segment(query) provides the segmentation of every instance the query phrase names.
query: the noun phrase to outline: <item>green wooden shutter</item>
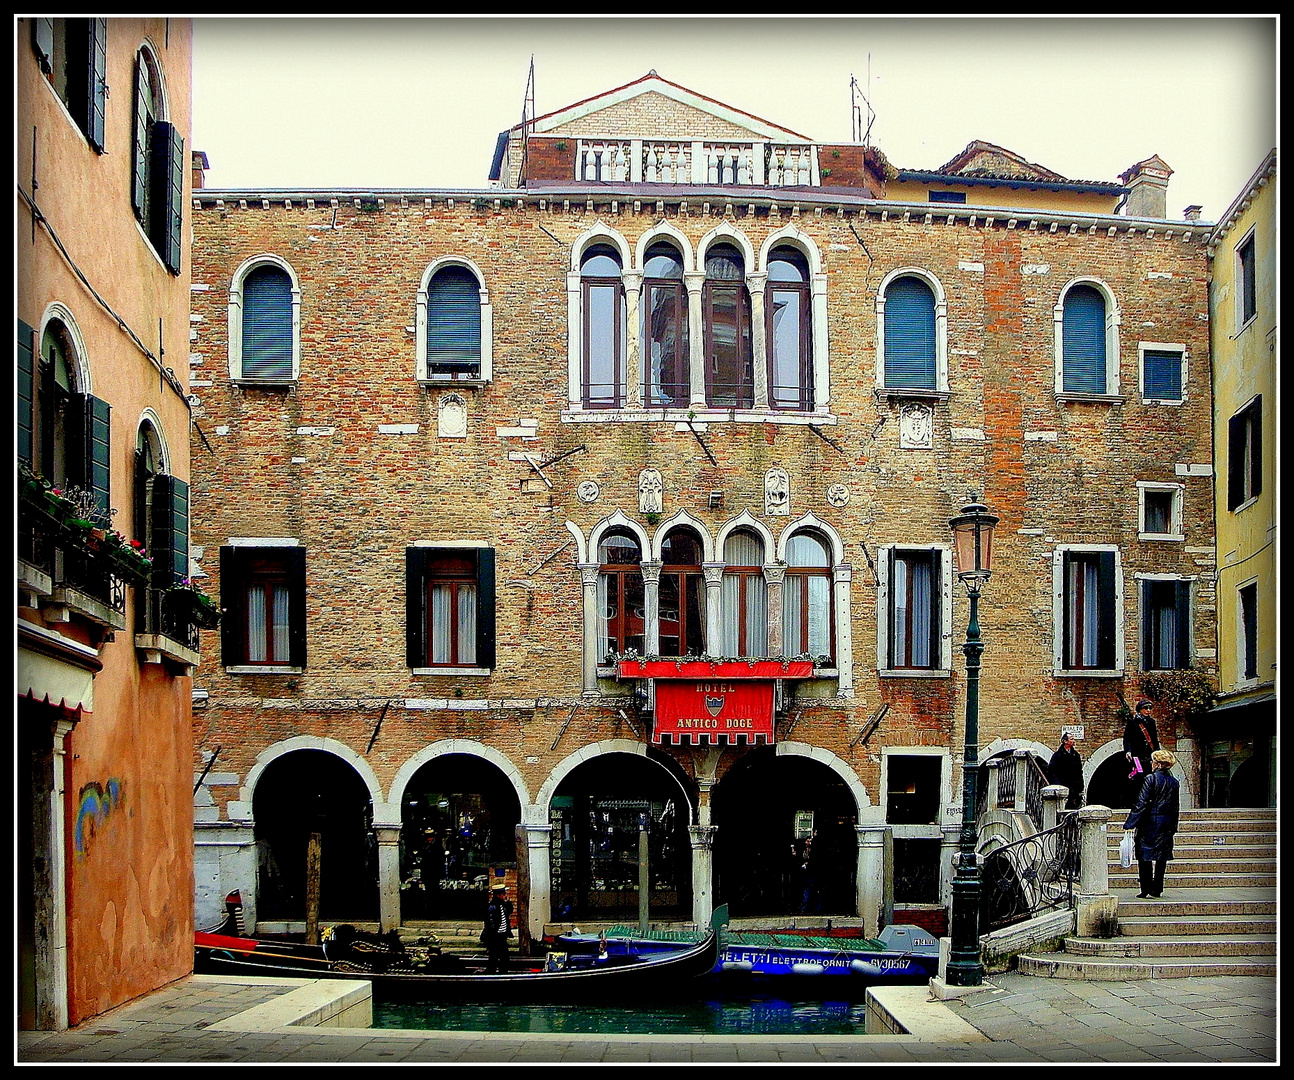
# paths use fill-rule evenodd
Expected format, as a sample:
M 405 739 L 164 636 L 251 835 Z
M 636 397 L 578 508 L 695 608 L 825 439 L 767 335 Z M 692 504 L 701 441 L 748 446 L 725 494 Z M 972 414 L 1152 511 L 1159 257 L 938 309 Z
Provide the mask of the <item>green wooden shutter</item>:
M 932 549 L 931 556 L 930 655 L 932 668 L 939 669 L 951 666 L 950 662 L 946 664 L 943 656 L 942 621 L 942 581 L 942 565 L 943 551 Z
M 229 546 L 221 546 L 219 555 L 220 577 L 220 596 L 222 615 L 220 624 L 221 644 L 221 662 L 223 666 L 236 666 L 246 661 L 244 638 L 246 618 L 245 613 L 245 586 L 247 577 L 245 555 L 247 550 Z
M 174 275 L 180 272 L 181 248 L 183 181 L 183 140 L 172 124 L 163 121 L 153 123 L 149 137 L 149 181 L 147 224 L 150 240 L 167 267 Z
M 1176 668 L 1186 668 L 1190 666 L 1191 658 L 1191 608 L 1190 599 L 1191 583 L 1187 581 L 1178 581 L 1176 585 L 1177 634 L 1175 664 Z
M 17 448 L 19 460 L 34 467 L 34 421 L 33 417 L 35 380 L 35 330 L 22 320 L 18 320 L 17 333 Z
M 406 549 L 406 665 L 412 669 L 426 667 L 428 662 L 426 640 L 426 615 L 427 573 L 429 550 L 424 548 L 410 547 Z
M 493 548 L 476 549 L 477 587 L 478 608 L 477 615 L 477 654 L 476 663 L 478 667 L 494 669 L 496 661 L 496 613 L 495 552 Z
M 94 149 L 100 153 L 105 152 L 105 123 L 107 90 L 106 77 L 106 52 L 107 20 L 103 18 L 88 18 L 87 63 L 88 67 L 87 76 L 88 80 L 85 133 Z
M 150 552 L 153 562 L 154 586 L 161 588 L 167 588 L 188 577 L 189 495 L 188 485 L 174 476 L 159 473 L 153 481 L 152 516 L 152 542 Z
M 52 18 L 33 18 L 32 23 L 32 37 L 33 49 L 36 55 L 38 63 L 43 73 L 52 75 L 53 67 L 54 27 Z
M 1097 664 L 1099 669 L 1111 669 L 1115 668 L 1116 648 L 1116 625 L 1115 556 L 1113 552 L 1097 552 L 1096 556 L 1098 567 L 1098 583 L 1097 592 L 1099 606 Z
M 289 664 L 294 667 L 305 668 L 307 655 L 306 590 L 306 548 L 298 546 L 283 549 L 285 569 L 287 573 L 289 594 Z
M 85 443 L 85 487 L 94 493 L 100 514 L 105 525 L 111 523 L 111 488 L 110 484 L 111 454 L 111 407 L 106 401 L 85 394 L 83 410 L 86 424 Z
M 149 93 L 149 79 L 147 65 L 141 55 L 137 55 L 135 68 L 133 149 L 132 164 L 132 207 L 137 218 L 142 222 L 147 222 L 149 139 L 152 120 L 148 107 Z
M 1246 411 L 1251 426 L 1249 447 L 1250 459 L 1250 489 L 1247 497 L 1256 498 L 1262 493 L 1262 399 L 1260 394 Z

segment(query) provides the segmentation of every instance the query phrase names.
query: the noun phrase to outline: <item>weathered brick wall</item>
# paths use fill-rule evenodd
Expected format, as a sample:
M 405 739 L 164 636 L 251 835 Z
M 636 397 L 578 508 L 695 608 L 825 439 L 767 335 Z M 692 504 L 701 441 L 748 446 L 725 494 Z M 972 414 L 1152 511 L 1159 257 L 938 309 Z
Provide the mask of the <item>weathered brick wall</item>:
M 711 423 L 703 437 L 718 464 L 672 423 L 562 423 L 567 383 L 566 279 L 574 241 L 599 219 L 634 243 L 658 219 L 627 204 L 540 208 L 537 198 L 498 210 L 390 199 L 381 211 L 230 201 L 218 209 L 208 191 L 195 217 L 195 342 L 196 419 L 211 451 L 194 435 L 193 531 L 210 591 L 220 591 L 217 548 L 231 536 L 296 536 L 307 549 L 309 659 L 302 675 L 227 675 L 216 634 L 207 634 L 195 685 L 210 690 L 210 705 L 198 720 L 198 743 L 223 745 L 220 767 L 244 774 L 263 748 L 296 733 L 334 737 L 363 755 L 382 704 L 393 700 L 370 759 L 383 786 L 415 751 L 441 738 L 472 738 L 499 747 L 522 772 L 533 794 L 555 763 L 588 741 L 633 736 L 615 707 L 576 706 L 581 688 L 581 588 L 572 547 L 540 567 L 568 538 L 567 519 L 588 531 L 617 508 L 638 521 L 637 478 L 642 467 L 662 470 L 665 518 L 684 507 L 714 531 L 745 508 L 778 531 L 808 510 L 840 531 L 850 563 L 856 698 L 804 709 L 792 737 L 834 752 L 858 773 L 876 802 L 882 746 L 960 745 L 963 677 L 959 650 L 951 679 L 877 678 L 875 561 L 878 545 L 949 543 L 948 521 L 974 492 L 1001 516 L 997 566 L 980 608 L 986 643 L 980 744 L 1012 736 L 1055 746 L 1062 723 L 1086 724 L 1085 755 L 1122 731 L 1114 716 L 1121 693 L 1134 698 L 1140 639 L 1135 571 L 1197 574 L 1195 647 L 1212 650 L 1212 478 L 1180 475 L 1177 466 L 1211 461 L 1205 258 L 1197 237 L 1057 230 L 1040 223 L 869 215 L 740 212 L 733 221 L 757 249 L 770 232 L 793 223 L 818 245 L 827 274 L 833 424 L 823 428 L 842 453 L 804 426 Z M 498 550 L 498 662 L 490 678 L 411 676 L 404 657 L 404 548 L 413 541 L 485 540 Z M 483 271 L 494 309 L 494 383 L 457 391 L 467 397 L 468 438 L 438 439 L 435 403 L 442 392 L 414 381 L 414 297 L 427 264 L 445 255 L 467 256 Z M 900 449 L 897 406 L 875 398 L 877 285 L 889 271 L 912 265 L 938 276 L 947 294 L 950 401 L 935 408 L 933 450 Z M 1123 558 L 1126 679 L 1057 679 L 1052 672 L 1052 551 L 1063 543 L 1117 543 Z M 229 278 L 248 256 L 271 251 L 291 263 L 301 280 L 301 376 L 291 390 L 239 387 L 228 380 L 226 310 Z M 1102 278 L 1118 298 L 1121 318 L 1120 403 L 1058 403 L 1054 397 L 1053 310 L 1063 286 L 1078 275 Z M 1137 340 L 1185 343 L 1191 360 L 1185 405 L 1143 405 L 1137 388 Z M 1137 480 L 1185 483 L 1184 544 L 1137 540 Z M 763 476 L 774 465 L 790 474 L 791 518 L 763 518 Z M 542 461 L 583 445 L 583 451 L 546 470 L 554 488 L 520 483 L 532 473 L 508 454 L 523 449 Z M 696 204 L 667 215 L 694 245 L 720 221 Z M 891 709 L 867 746 L 850 745 L 883 700 Z M 533 440 L 497 433 L 527 417 L 539 421 Z M 579 502 L 574 489 L 585 478 L 601 485 L 597 503 Z M 849 488 L 848 506 L 833 509 L 824 492 L 838 482 Z M 965 637 L 966 598 L 955 599 L 954 642 Z M 378 434 L 378 424 L 418 425 L 416 434 Z M 723 489 L 724 509 L 707 510 L 707 495 Z
M 611 137 L 626 138 L 647 137 L 661 139 L 684 139 L 749 140 L 752 136 L 751 129 L 680 102 L 655 91 L 648 91 L 626 101 L 612 105 L 545 130 L 545 134 L 575 137 Z

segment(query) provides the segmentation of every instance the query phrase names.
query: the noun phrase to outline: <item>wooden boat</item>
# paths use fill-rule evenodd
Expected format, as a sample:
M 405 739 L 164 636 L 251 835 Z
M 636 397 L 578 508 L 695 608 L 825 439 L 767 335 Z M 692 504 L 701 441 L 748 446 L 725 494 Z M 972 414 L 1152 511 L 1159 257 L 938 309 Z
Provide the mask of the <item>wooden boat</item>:
M 545 959 L 514 958 L 508 973 L 484 974 L 484 957 L 478 965 L 464 958 L 436 954 L 420 955 L 418 950 L 385 949 L 369 941 L 370 948 L 349 951 L 345 960 L 324 946 L 262 940 L 200 930 L 195 936 L 195 972 L 211 974 L 366 979 L 384 996 L 399 996 L 548 1000 L 568 1000 L 588 995 L 600 997 L 624 991 L 636 994 L 648 988 L 673 984 L 710 972 L 716 963 L 727 915 L 726 905 L 715 911 L 709 931 L 699 943 L 653 955 L 590 953 L 583 956 L 551 951 Z

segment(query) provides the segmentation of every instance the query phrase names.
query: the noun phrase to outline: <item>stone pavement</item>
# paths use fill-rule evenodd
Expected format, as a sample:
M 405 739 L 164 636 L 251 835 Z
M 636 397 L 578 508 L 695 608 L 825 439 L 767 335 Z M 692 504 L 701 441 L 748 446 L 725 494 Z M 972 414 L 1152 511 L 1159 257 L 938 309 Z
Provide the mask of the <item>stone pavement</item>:
M 356 1028 L 285 1026 L 281 998 L 301 983 L 191 976 L 67 1032 L 18 1032 L 16 1061 L 21 1064 L 52 1063 L 364 1062 L 368 1063 L 755 1062 L 811 1064 L 848 1063 L 1029 1062 L 1277 1062 L 1275 978 L 1250 976 L 1092 983 L 1008 974 L 991 977 L 989 990 L 949 1002 L 926 1002 L 923 988 L 885 988 L 904 993 L 911 1004 L 902 1016 L 917 1016 L 911 1034 L 827 1037 L 516 1034 L 452 1032 L 402 1032 Z M 929 1024 L 919 1018 L 928 1009 Z

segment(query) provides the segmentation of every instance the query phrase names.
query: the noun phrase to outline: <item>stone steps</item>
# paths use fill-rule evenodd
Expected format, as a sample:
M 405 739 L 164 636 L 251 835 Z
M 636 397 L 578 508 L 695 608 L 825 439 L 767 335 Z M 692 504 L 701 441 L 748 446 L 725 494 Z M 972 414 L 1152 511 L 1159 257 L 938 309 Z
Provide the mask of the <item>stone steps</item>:
M 1018 958 L 1018 969 L 1021 974 L 1055 978 L 1065 978 L 1088 981 L 1128 981 L 1144 979 L 1231 976 L 1276 976 L 1276 956 L 1260 955 L 1221 957 L 1189 957 L 1153 959 L 1122 958 L 1118 959 L 1096 959 L 1072 956 L 1066 953 L 1053 953 L 1034 956 L 1022 955 Z
M 1274 932 L 1270 934 L 1235 933 L 1205 934 L 1195 932 L 1188 935 L 1176 935 L 1156 933 L 1110 939 L 1069 937 L 1065 939 L 1065 955 L 1111 958 L 1136 957 L 1140 958 L 1274 955 L 1276 951 L 1276 940 Z

